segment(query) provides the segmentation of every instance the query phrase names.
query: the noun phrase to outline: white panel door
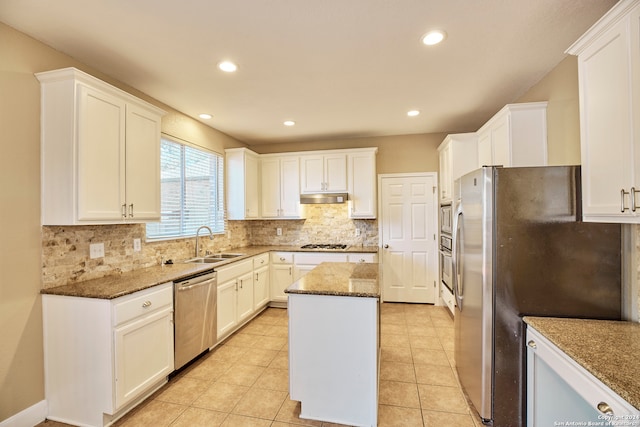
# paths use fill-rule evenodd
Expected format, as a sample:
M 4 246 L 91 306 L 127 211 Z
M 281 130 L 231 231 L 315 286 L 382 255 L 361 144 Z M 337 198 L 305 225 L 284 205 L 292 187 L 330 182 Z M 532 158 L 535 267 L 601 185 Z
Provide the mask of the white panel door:
M 78 220 L 113 220 L 118 221 L 124 219 L 122 206 L 125 202 L 125 130 L 126 102 L 120 98 L 85 86 L 80 86 L 78 97 L 79 102 L 78 137 L 78 188 L 77 192 L 78 202 Z
M 160 141 L 161 125 L 159 116 L 145 109 L 132 105 L 128 105 L 126 120 L 126 188 L 127 214 L 129 220 L 160 220 L 160 215 L 160 163 Z
M 436 286 L 438 274 L 438 255 L 436 241 L 437 215 L 436 173 L 411 175 L 388 175 L 380 178 L 381 193 L 381 234 L 383 271 L 382 280 L 383 300 L 388 301 L 426 303 L 436 303 Z

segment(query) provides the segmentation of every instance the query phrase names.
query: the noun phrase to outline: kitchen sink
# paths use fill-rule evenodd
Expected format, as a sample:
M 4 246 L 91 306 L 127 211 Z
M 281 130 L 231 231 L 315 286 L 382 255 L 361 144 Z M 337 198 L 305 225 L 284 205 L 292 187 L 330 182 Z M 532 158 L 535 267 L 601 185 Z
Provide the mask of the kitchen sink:
M 213 254 L 202 257 L 197 257 L 185 260 L 184 263 L 202 263 L 213 264 L 229 260 L 238 257 L 244 256 L 246 254 L 238 253 L 216 253 L 218 254 Z
M 188 259 L 183 262 L 188 263 L 216 263 L 220 262 L 228 260 L 226 259 L 228 258 L 208 257 L 199 258 L 201 257 L 197 258 L 194 258 Z
M 216 258 L 227 259 L 234 258 L 246 255 L 242 253 L 216 253 L 218 254 L 214 254 L 205 256 L 205 258 L 211 258 L 209 257 Z

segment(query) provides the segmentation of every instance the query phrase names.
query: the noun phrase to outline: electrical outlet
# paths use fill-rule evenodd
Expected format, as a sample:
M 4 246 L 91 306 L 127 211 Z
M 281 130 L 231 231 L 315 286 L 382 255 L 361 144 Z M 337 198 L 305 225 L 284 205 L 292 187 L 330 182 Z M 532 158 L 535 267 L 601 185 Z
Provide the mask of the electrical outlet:
M 141 251 L 141 239 L 137 238 L 133 240 L 133 248 L 135 252 L 137 252 Z
M 355 236 L 357 237 L 361 235 L 361 230 L 358 228 L 356 228 L 355 231 Z
M 104 245 L 104 243 L 96 243 L 94 244 L 90 244 L 90 257 L 91 259 L 100 258 L 105 256 Z
M 276 234 L 277 236 L 281 236 L 282 234 L 282 228 L 278 227 L 276 230 Z

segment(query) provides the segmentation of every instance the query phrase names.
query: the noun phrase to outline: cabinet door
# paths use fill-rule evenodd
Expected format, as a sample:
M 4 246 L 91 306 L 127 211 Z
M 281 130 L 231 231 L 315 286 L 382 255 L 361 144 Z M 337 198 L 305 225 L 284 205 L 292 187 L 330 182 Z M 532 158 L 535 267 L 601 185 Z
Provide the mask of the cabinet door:
M 258 169 L 258 157 L 251 155 L 246 155 L 245 162 L 245 201 L 246 209 L 245 218 L 252 219 L 259 218 L 259 192 Z
M 270 282 L 269 278 L 270 274 L 269 267 L 268 265 L 257 269 L 254 273 L 254 310 L 258 310 L 264 306 L 269 302 L 270 298 Z
M 235 278 L 224 283 L 218 285 L 217 292 L 217 333 L 218 341 L 230 332 L 234 328 L 237 323 L 237 293 L 236 289 L 237 285 L 237 281 Z
M 296 218 L 300 216 L 300 189 L 299 162 L 298 157 L 288 157 L 280 159 L 281 171 L 281 178 L 280 185 L 281 190 L 280 199 L 281 216 L 285 217 Z
M 510 130 L 509 115 L 505 114 L 501 119 L 494 123 L 491 129 L 491 141 L 493 152 L 493 163 L 491 164 L 507 167 L 513 166 L 511 159 L 511 135 Z
M 478 167 L 486 166 L 494 164 L 493 159 L 493 151 L 491 139 L 491 132 L 489 128 L 478 135 Z
M 322 155 L 312 155 L 308 156 L 302 156 L 300 159 L 301 193 L 316 193 L 324 191 L 325 178 L 324 175 L 324 163 Z
M 115 394 L 116 410 L 121 408 L 126 404 L 147 390 L 152 385 L 173 371 L 174 367 L 173 336 L 173 318 L 171 309 L 167 308 L 114 329 L 115 379 Z
M 261 216 L 264 218 L 277 218 L 280 214 L 280 200 L 281 196 L 280 181 L 280 161 L 276 158 L 261 159 Z
M 376 218 L 377 203 L 376 194 L 377 181 L 376 172 L 376 159 L 374 153 L 349 154 L 349 168 L 348 172 L 349 180 L 349 189 L 350 207 L 349 218 L 368 218 L 372 219 Z
M 346 192 L 348 188 L 347 177 L 347 156 L 343 154 L 324 155 L 325 184 L 324 189 L 331 192 Z
M 239 323 L 251 316 L 254 311 L 254 285 L 253 272 L 251 272 L 237 278 L 237 319 Z
M 125 200 L 125 135 L 126 103 L 120 98 L 79 84 L 78 99 L 78 133 L 77 174 L 78 220 L 89 220 L 93 221 L 106 220 L 122 220 Z
M 605 221 L 617 217 L 629 217 L 629 212 L 621 213 L 621 189 L 628 191 L 633 184 L 633 145 L 631 97 L 632 91 L 629 51 L 629 37 L 626 20 L 622 20 L 581 53 L 578 59 L 580 93 L 583 212 L 585 219 Z M 630 207 L 628 194 L 624 202 L 626 207 Z
M 127 107 L 126 126 L 126 197 L 127 219 L 132 221 L 149 220 L 160 220 L 160 117 L 156 114 L 130 103 Z
M 287 297 L 284 290 L 293 283 L 293 264 L 271 264 L 271 270 L 272 274 L 271 281 L 271 300 L 282 302 L 287 302 Z
M 439 165 L 440 173 L 439 177 L 440 191 L 440 201 L 446 201 L 452 199 L 452 156 L 451 158 L 452 150 L 452 142 L 450 141 L 439 151 Z
M 319 264 L 306 264 L 300 265 L 296 264 L 295 266 L 294 277 L 294 281 L 299 279 L 303 277 L 316 267 Z

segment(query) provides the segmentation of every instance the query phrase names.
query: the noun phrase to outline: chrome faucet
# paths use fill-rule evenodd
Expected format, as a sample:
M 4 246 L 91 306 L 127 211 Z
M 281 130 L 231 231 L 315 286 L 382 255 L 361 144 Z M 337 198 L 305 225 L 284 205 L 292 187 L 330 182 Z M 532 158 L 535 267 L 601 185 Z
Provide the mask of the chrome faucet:
M 210 240 L 213 240 L 213 233 L 210 227 L 203 225 L 198 228 L 196 233 L 195 240 L 195 257 L 199 257 L 199 233 L 201 229 L 205 229 L 208 230 Z

